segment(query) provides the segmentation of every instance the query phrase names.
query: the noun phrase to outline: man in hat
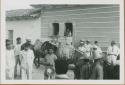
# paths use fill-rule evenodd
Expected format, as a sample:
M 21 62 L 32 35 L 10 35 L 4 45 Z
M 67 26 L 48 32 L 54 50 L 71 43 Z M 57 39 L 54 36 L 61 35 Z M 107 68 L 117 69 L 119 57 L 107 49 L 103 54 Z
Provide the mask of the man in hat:
M 82 62 L 80 66 L 80 79 L 89 79 L 91 74 L 91 70 L 90 57 L 91 45 L 89 41 L 86 41 L 86 42 L 82 40 L 81 41 L 82 47 L 81 48 L 79 47 L 80 52 L 82 55 L 80 58 L 80 59 Z
M 88 57 L 86 55 L 86 50 L 85 41 L 84 40 L 80 40 L 80 44 L 78 48 L 78 50 L 76 50 L 77 56 L 76 54 L 77 58 L 75 59 L 76 61 L 75 65 L 76 65 L 74 73 L 75 73 L 75 78 L 77 79 L 81 79 L 81 75 L 80 77 L 81 73 L 80 75 L 81 66 L 83 65 L 83 61 L 84 57 Z
M 111 46 L 108 47 L 107 52 L 107 60 L 109 64 L 116 65 L 117 57 L 118 56 L 120 51 L 118 47 L 117 48 L 116 43 L 117 42 L 113 41 L 111 42 Z
M 103 72 L 102 59 L 102 55 L 100 51 L 98 51 L 96 46 L 94 47 L 93 48 L 93 55 L 94 63 L 92 69 L 92 73 L 90 77 L 90 79 L 99 80 L 103 79 Z
M 30 44 L 30 48 L 32 51 L 34 46 L 31 44 L 31 39 L 27 38 L 25 43 L 21 45 L 21 50 L 24 50 L 25 46 L 25 44 Z

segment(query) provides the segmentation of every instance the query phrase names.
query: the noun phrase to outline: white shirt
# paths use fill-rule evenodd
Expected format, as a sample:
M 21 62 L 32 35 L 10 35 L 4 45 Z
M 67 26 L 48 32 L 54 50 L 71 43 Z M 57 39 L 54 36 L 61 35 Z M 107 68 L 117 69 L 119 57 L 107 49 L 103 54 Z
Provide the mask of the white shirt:
M 47 62 L 51 64 L 51 65 L 55 65 L 55 62 L 54 62 L 57 58 L 58 57 L 54 54 L 48 54 L 45 56 L 46 62 Z
M 6 67 L 7 69 L 12 68 L 15 66 L 15 61 L 14 50 L 12 49 L 10 50 L 6 50 Z
M 90 54 L 92 46 L 93 45 L 89 44 L 84 46 L 86 47 L 86 52 L 87 56 L 90 56 Z
M 16 44 L 14 50 L 15 56 L 19 55 L 21 50 L 21 44 Z
M 34 55 L 33 51 L 29 49 L 30 50 L 24 51 L 26 50 L 22 50 L 20 54 L 21 58 L 21 65 L 25 67 L 26 66 L 27 67 L 28 66 L 32 66 L 33 64 Z
M 85 46 L 81 46 L 77 48 L 79 49 L 78 50 L 82 52 L 86 52 L 86 50 Z
M 66 37 L 66 43 L 71 44 L 72 42 L 72 37 Z
M 78 49 L 80 52 L 84 52 L 82 53 L 84 56 L 85 57 L 90 57 L 90 53 L 86 47 L 86 45 L 78 47 Z
M 120 52 L 120 49 L 115 45 L 113 46 L 109 46 L 107 50 L 107 54 L 111 55 L 115 55 L 118 56 Z

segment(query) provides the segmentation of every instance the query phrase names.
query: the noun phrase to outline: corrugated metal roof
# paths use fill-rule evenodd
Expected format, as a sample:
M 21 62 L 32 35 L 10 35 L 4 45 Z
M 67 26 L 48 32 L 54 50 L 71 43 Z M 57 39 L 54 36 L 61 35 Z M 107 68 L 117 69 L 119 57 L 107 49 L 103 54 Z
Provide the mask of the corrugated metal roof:
M 6 11 L 6 18 L 12 18 L 25 17 L 38 17 L 41 12 L 41 9 L 16 9 L 18 10 L 14 10 Z

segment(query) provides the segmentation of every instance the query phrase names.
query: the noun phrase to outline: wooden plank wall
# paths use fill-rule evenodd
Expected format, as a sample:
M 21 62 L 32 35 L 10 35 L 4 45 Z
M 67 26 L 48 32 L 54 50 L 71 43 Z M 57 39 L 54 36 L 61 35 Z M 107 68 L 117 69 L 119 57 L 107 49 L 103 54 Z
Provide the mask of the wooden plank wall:
M 68 22 L 72 22 L 73 24 L 73 28 L 74 32 L 73 37 L 73 42 L 76 44 L 81 39 L 89 40 L 93 42 L 94 41 L 96 40 L 100 42 L 100 44 L 102 47 L 106 47 L 110 44 L 111 40 L 115 40 L 118 44 L 119 42 L 119 9 L 119 5 L 104 5 L 100 6 L 96 5 L 95 6 L 87 5 L 89 6 L 84 6 L 80 8 L 74 8 L 59 10 L 50 11 L 42 12 L 41 21 L 42 21 L 41 24 L 41 37 L 46 37 L 50 35 L 52 35 L 52 23 L 56 22 L 60 24 L 60 28 L 61 34 L 59 35 L 63 36 L 63 33 L 65 28 L 64 23 Z

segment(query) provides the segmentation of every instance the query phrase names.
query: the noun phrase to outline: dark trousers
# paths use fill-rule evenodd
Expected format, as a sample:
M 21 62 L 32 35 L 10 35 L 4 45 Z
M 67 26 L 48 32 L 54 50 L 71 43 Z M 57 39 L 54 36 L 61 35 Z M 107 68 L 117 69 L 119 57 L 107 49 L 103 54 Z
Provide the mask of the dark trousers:
M 116 80 L 119 79 L 120 75 L 120 69 L 119 71 L 120 66 L 118 65 L 115 66 L 106 64 L 104 66 L 104 70 L 103 68 L 104 72 L 104 79 Z

